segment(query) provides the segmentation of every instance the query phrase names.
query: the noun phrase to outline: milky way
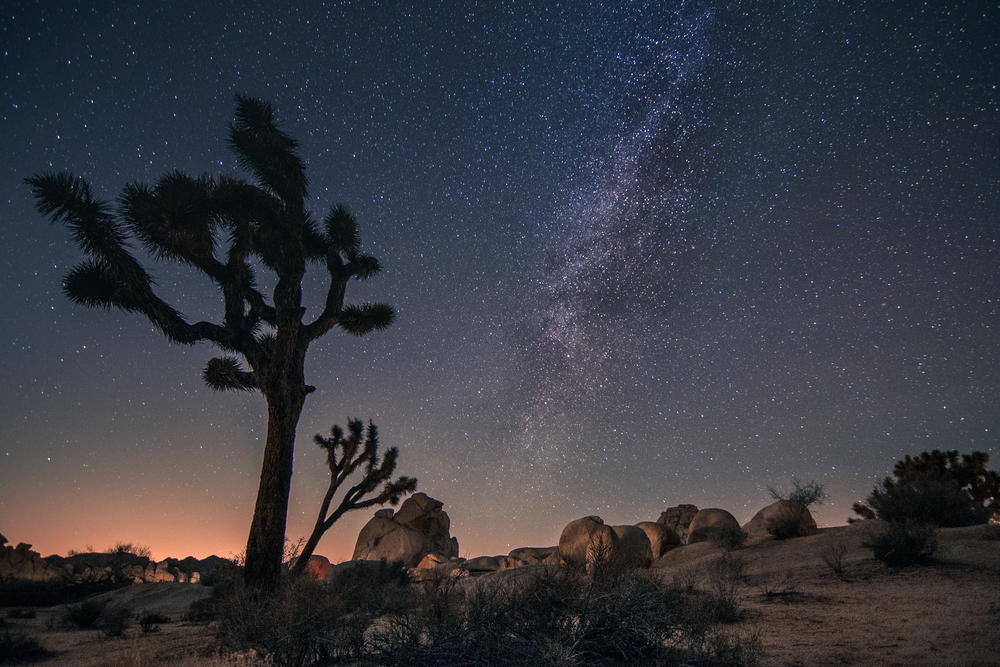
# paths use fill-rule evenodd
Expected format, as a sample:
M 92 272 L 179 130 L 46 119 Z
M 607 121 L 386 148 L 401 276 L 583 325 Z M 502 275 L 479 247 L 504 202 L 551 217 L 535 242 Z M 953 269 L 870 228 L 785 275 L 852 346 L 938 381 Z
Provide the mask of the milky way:
M 567 520 L 595 513 L 612 523 L 635 523 L 681 502 L 727 508 L 743 521 L 770 500 L 767 488 L 815 478 L 831 492 L 819 523 L 839 525 L 899 457 L 932 448 L 988 451 L 997 465 L 1000 427 L 997 328 L 1000 324 L 1000 162 L 997 7 L 916 3 L 620 2 L 597 5 L 349 3 L 183 7 L 99 2 L 77 8 L 15 3 L 2 14 L 3 252 L 0 514 L 4 536 L 50 552 L 127 540 L 152 545 L 156 557 L 237 553 L 246 537 L 259 475 L 265 407 L 260 397 L 211 393 L 199 376 L 213 349 L 173 347 L 136 316 L 81 309 L 62 297 L 59 281 L 79 258 L 65 231 L 37 214 L 21 179 L 46 168 L 82 174 L 111 202 L 127 181 L 152 181 L 167 171 L 239 173 L 224 140 L 236 90 L 271 100 L 308 162 L 312 213 L 344 201 L 359 218 L 365 250 L 381 259 L 384 274 L 348 290 L 348 300 L 389 301 L 400 313 L 392 329 L 360 339 L 332 334 L 311 347 L 305 377 L 314 386 L 299 426 L 288 534 L 308 533 L 328 478 L 310 437 L 352 417 L 374 419 L 386 444 L 400 447 L 400 471 L 446 505 L 465 556 L 554 543 Z M 219 297 L 190 271 L 159 263 L 151 269 L 164 295 L 190 316 L 217 319 Z M 347 517 L 321 543 L 320 552 L 346 559 L 365 516 Z M 309 273 L 304 284 L 310 314 L 322 303 L 322 275 Z
M 517 351 L 509 367 L 514 418 L 511 428 L 511 471 L 521 483 L 545 485 L 567 462 L 567 453 L 589 459 L 585 434 L 606 428 L 605 420 L 593 416 L 620 402 L 624 385 L 636 377 L 648 339 L 673 308 L 678 281 L 691 277 L 691 265 L 708 240 L 692 218 L 692 199 L 698 196 L 687 179 L 690 168 L 684 157 L 686 140 L 706 112 L 697 80 L 706 55 L 710 18 L 705 10 L 645 11 L 633 9 L 588 16 L 587 29 L 604 34 L 595 51 L 603 56 L 595 69 L 606 74 L 593 92 L 581 84 L 581 97 L 591 97 L 588 139 L 581 147 L 561 199 L 550 220 L 540 222 L 542 234 L 536 272 L 521 304 L 523 318 L 508 344 Z M 568 47 L 578 41 L 578 34 L 563 35 Z

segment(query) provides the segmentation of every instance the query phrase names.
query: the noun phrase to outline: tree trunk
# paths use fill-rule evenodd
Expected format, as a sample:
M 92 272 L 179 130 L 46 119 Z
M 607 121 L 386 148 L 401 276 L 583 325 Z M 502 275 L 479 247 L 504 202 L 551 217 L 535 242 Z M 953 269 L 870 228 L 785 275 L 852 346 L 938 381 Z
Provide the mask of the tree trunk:
M 294 444 L 297 425 L 304 401 L 304 392 L 282 392 L 285 396 L 265 394 L 268 405 L 267 436 L 254 515 L 247 543 L 244 580 L 248 586 L 266 592 L 271 592 L 278 588 L 281 578 L 281 565 L 284 548 L 286 521 L 293 465 Z

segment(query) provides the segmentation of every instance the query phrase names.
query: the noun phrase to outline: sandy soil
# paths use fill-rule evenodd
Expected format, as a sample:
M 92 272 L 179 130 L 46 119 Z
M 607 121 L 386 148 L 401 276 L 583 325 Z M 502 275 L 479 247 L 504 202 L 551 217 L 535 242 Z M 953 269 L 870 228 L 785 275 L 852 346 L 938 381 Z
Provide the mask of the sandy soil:
M 878 666 L 999 666 L 1000 658 L 1000 531 L 994 526 L 939 530 L 937 562 L 892 572 L 873 559 L 870 551 L 860 546 L 873 526 L 857 523 L 850 526 L 823 529 L 816 535 L 779 542 L 769 541 L 751 545 L 738 553 L 747 560 L 748 586 L 741 596 L 745 624 L 761 632 L 766 665 L 816 667 L 829 665 Z M 665 577 L 698 575 L 705 563 L 719 555 L 706 544 L 683 548 L 669 553 L 658 563 Z M 840 576 L 824 562 L 823 554 L 840 543 L 846 546 Z
M 746 588 L 740 597 L 744 620 L 735 629 L 759 633 L 764 647 L 764 665 L 778 667 L 839 665 L 1000 667 L 1000 528 L 988 526 L 939 530 L 937 562 L 893 572 L 880 565 L 861 544 L 871 526 L 857 525 L 822 529 L 818 535 L 790 540 L 757 542 L 736 553 L 747 562 Z M 5 619 L 4 628 L 27 631 L 58 657 L 38 664 L 53 666 L 92 667 L 103 666 L 256 667 L 250 655 L 220 655 L 212 628 L 179 621 L 190 602 L 208 593 L 209 588 L 188 584 L 151 584 L 135 586 L 109 594 L 113 601 L 138 610 L 157 611 L 178 620 L 152 634 L 130 629 L 123 638 L 107 638 L 99 631 L 67 631 L 59 628 L 60 607 L 39 610 L 35 619 Z M 707 543 L 675 549 L 656 563 L 653 575 L 706 585 L 706 564 L 720 555 Z M 841 574 L 835 573 L 822 557 L 839 544 L 845 545 Z

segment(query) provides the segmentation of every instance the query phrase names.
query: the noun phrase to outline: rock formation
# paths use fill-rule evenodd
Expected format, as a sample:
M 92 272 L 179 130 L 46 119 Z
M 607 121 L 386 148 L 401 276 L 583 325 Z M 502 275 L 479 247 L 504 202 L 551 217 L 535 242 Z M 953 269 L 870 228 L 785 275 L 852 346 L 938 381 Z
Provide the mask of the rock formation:
M 761 539 L 774 534 L 780 538 L 812 535 L 818 531 L 817 524 L 806 506 L 794 500 L 780 500 L 769 505 L 758 512 L 752 518 L 743 528 L 748 534 L 751 539 Z
M 592 572 L 596 563 L 620 559 L 621 549 L 617 533 L 598 516 L 589 516 L 570 522 L 563 530 L 560 536 L 558 549 L 561 560 L 571 570 Z
M 375 560 L 400 561 L 408 567 L 416 567 L 426 555 L 433 553 L 448 559 L 457 557 L 459 549 L 457 539 L 450 536 L 450 519 L 442 509 L 443 503 L 428 497 L 423 493 L 416 493 L 405 500 L 397 512 L 390 509 L 383 509 L 376 512 L 374 517 L 364 526 L 359 534 L 352 560 Z
M 540 548 L 536 547 L 523 547 L 512 550 L 508 555 L 509 558 L 515 558 L 529 564 L 541 564 L 545 563 L 554 564 L 558 564 L 560 561 L 558 550 L 558 546 Z
M 645 531 L 635 526 L 625 525 L 617 525 L 612 527 L 619 539 L 622 559 L 621 564 L 628 568 L 648 568 L 652 562 L 653 558 L 651 543 Z
M 687 536 L 690 523 L 699 510 L 697 506 L 689 504 L 683 504 L 678 506 L 672 507 L 661 513 L 660 517 L 656 522 L 673 530 L 680 539 L 682 544 L 687 543 Z
M 707 508 L 699 511 L 692 519 L 688 528 L 687 544 L 693 544 L 709 540 L 714 532 L 726 530 L 740 530 L 740 525 L 733 515 L 726 510 L 715 508 Z
M 0 580 L 8 578 L 35 581 L 45 581 L 57 577 L 58 573 L 51 569 L 49 563 L 42 559 L 39 553 L 30 550 L 32 544 L 20 543 L 15 547 L 5 546 L 6 538 L 0 537 Z
M 664 525 L 653 522 L 646 521 L 636 524 L 636 527 L 644 531 L 649 539 L 653 559 L 658 558 L 671 549 L 681 545 L 681 540 L 674 530 Z

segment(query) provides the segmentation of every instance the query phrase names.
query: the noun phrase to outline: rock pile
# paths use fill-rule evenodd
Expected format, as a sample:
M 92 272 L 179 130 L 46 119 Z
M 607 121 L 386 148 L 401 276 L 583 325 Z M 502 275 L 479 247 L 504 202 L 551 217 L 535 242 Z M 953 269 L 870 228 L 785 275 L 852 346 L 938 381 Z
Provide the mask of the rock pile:
M 374 560 L 401 561 L 408 567 L 415 567 L 430 553 L 448 560 L 458 556 L 459 548 L 457 539 L 450 536 L 450 519 L 442 509 L 443 503 L 427 496 L 423 493 L 416 493 L 406 499 L 395 514 L 392 509 L 378 510 L 373 518 L 364 526 L 359 534 L 352 560 Z
M 699 509 L 697 506 L 689 504 L 682 504 L 668 509 L 662 513 L 656 522 L 673 530 L 680 540 L 680 544 L 687 543 L 688 528 L 694 516 L 698 513 Z

